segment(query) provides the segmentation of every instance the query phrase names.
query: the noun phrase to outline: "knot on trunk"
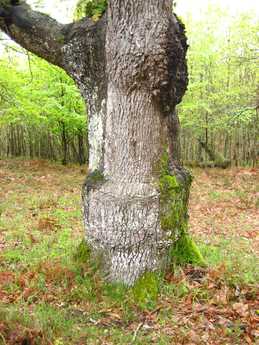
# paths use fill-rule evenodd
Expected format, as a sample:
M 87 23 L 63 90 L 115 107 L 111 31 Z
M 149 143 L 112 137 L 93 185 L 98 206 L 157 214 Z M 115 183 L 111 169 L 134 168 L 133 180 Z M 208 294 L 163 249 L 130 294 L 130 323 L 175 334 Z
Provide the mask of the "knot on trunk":
M 129 24 L 121 22 L 117 25 L 114 39 L 106 47 L 109 61 L 111 62 L 108 66 L 108 74 L 113 83 L 128 93 L 139 89 L 147 91 L 162 109 L 162 112 L 167 115 L 171 113 L 176 105 L 180 102 L 186 90 L 188 82 L 186 58 L 187 46 L 184 27 L 173 15 L 167 17 L 136 20 Z
M 167 70 L 168 74 L 168 78 L 166 82 L 162 82 L 160 87 L 159 94 L 159 100 L 162 111 L 166 116 L 173 113 L 176 105 L 180 103 L 187 89 L 188 81 L 188 71 L 186 58 L 187 48 L 188 50 L 187 39 L 185 33 L 185 28 L 182 22 L 174 15 L 170 18 L 167 33 L 166 56 Z

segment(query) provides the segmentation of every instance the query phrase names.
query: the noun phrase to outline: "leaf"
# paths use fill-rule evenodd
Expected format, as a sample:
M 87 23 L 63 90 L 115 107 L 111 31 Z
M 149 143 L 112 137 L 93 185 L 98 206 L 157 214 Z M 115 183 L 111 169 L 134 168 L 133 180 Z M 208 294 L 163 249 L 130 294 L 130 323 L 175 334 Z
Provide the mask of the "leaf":
M 233 308 L 236 312 L 238 314 L 242 317 L 247 317 L 249 315 L 248 304 L 239 303 L 235 303 L 234 305 L 233 303 Z

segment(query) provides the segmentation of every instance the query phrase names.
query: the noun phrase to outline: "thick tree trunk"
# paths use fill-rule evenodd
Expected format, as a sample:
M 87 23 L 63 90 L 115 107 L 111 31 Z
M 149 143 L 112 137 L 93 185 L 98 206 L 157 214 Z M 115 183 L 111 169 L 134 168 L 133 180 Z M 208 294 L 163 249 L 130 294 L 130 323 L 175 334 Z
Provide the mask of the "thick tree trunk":
M 178 120 L 174 110 L 175 106 L 180 100 L 186 87 L 187 80 L 185 60 L 185 40 L 181 28 L 171 13 L 170 1 L 154 1 L 135 1 L 110 1 L 108 13 L 106 43 L 107 89 L 106 115 L 100 123 L 90 116 L 90 129 L 95 128 L 91 136 L 95 139 L 96 150 L 90 150 L 89 176 L 86 182 L 84 195 L 85 215 L 85 222 L 87 233 L 87 239 L 96 253 L 100 256 L 109 279 L 131 285 L 142 274 L 147 271 L 153 271 L 165 267 L 170 247 L 173 243 L 177 229 L 161 229 L 161 204 L 159 186 L 159 172 L 156 168 L 159 164 L 165 151 L 170 157 L 173 168 L 178 162 L 179 155 L 178 138 Z M 98 132 L 100 136 L 100 145 L 98 146 Z
M 181 100 L 187 85 L 187 71 L 185 58 L 187 47 L 183 27 L 172 13 L 171 0 L 109 0 L 107 13 L 96 24 L 88 18 L 73 24 L 62 26 L 46 16 L 32 11 L 27 7 L 21 6 L 15 7 L 15 11 L 8 9 L 12 15 L 4 16 L 4 23 L 0 27 L 20 44 L 51 62 L 65 69 L 73 78 L 79 87 L 87 105 L 89 117 L 89 172 L 83 190 L 84 217 L 87 240 L 96 255 L 101 258 L 104 270 L 109 280 L 121 282 L 131 286 L 144 272 L 164 269 L 169 261 L 169 254 L 177 241 L 186 235 L 187 207 L 190 183 L 189 175 L 180 165 L 180 150 L 178 138 L 179 122 L 174 108 Z M 26 19 L 26 25 L 19 25 L 17 18 Z M 43 25 L 44 21 L 50 25 Z

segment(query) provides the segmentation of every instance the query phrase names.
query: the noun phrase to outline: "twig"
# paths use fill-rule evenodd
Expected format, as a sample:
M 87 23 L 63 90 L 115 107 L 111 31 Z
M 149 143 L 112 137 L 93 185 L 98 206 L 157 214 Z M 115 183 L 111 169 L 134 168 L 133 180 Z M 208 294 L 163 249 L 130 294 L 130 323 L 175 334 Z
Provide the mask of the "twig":
M 0 335 L 1 339 L 2 338 L 4 344 L 7 345 L 5 338 L 1 332 Z
M 138 333 L 143 326 L 145 324 L 143 323 L 144 322 L 140 323 L 134 332 L 134 334 L 131 344 L 135 344 L 134 343 L 136 340 Z
M 31 79 L 29 83 L 29 84 L 33 82 L 33 76 L 31 64 L 31 59 L 30 54 L 27 50 L 26 53 L 28 61 L 28 65 L 30 73 Z

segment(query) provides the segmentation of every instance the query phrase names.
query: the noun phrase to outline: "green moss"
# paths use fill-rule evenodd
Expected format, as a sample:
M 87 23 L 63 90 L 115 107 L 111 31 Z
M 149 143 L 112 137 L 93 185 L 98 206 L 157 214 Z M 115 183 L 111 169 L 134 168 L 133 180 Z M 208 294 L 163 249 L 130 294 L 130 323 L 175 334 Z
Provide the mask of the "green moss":
M 102 286 L 103 290 L 103 296 L 108 300 L 114 304 L 120 305 L 124 309 L 133 308 L 137 307 L 142 310 L 151 310 L 156 308 L 157 302 L 161 288 L 162 288 L 163 280 L 160 273 L 156 272 L 147 272 L 137 279 L 137 280 L 132 287 L 130 287 L 122 283 L 106 283 Z
M 171 249 L 170 254 L 173 263 L 178 265 L 191 264 L 195 265 L 204 266 L 206 265 L 205 261 L 199 249 L 195 243 L 189 235 L 185 232 L 184 231 Z
M 187 230 L 188 228 L 188 208 L 187 210 L 189 193 L 192 180 L 192 177 L 186 170 L 181 179 L 170 173 L 169 164 L 169 158 L 167 152 L 164 152 L 161 158 L 160 165 L 159 179 L 160 201 L 160 220 L 161 228 L 166 231 L 171 233 L 171 239 L 174 243 L 170 251 L 170 256 L 172 263 L 181 264 L 185 264 L 190 263 L 204 266 L 205 262 L 198 248 L 188 234 Z
M 147 308 L 154 308 L 155 304 L 156 304 L 159 293 L 161 281 L 162 281 L 161 278 L 158 273 L 154 272 L 146 272 L 144 275 L 137 280 L 133 288 L 131 289 L 134 301 L 138 306 L 144 309 Z
M 179 195 L 181 191 L 181 187 L 177 181 L 176 176 L 165 175 L 160 177 L 159 181 L 160 195 L 160 220 L 161 226 L 163 230 L 170 230 L 178 228 L 181 224 L 184 209 L 182 200 L 180 200 Z
M 160 221 L 162 229 L 166 230 L 170 230 L 178 236 L 182 230 L 186 226 L 188 218 L 187 203 L 187 198 L 191 182 L 191 178 L 187 178 L 180 182 L 175 175 L 171 175 L 169 171 L 169 159 L 167 153 L 163 154 L 161 162 L 161 168 L 159 176 L 160 203 Z

